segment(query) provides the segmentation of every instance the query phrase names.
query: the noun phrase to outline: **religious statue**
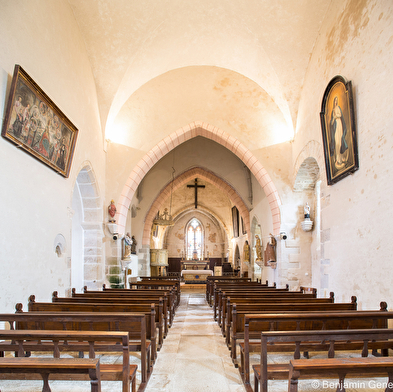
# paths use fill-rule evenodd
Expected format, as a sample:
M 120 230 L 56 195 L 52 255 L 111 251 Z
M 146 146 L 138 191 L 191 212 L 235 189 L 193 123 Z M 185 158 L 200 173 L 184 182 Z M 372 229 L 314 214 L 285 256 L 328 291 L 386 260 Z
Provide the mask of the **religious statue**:
M 123 259 L 128 259 L 131 257 L 133 241 L 133 238 L 131 238 L 129 233 L 127 233 L 124 238 L 124 248 Z
M 250 247 L 248 243 L 248 241 L 246 241 L 244 247 L 244 260 L 245 262 L 249 262 L 250 260 Z
M 275 238 L 271 233 L 270 235 L 270 239 L 268 243 L 267 244 L 265 252 L 265 257 L 266 263 L 269 263 L 276 262 L 276 256 L 275 251 L 276 243 L 277 243 Z
M 132 236 L 131 252 L 131 254 L 136 254 L 136 248 L 137 242 L 134 236 Z
M 257 257 L 256 261 L 261 261 L 263 260 L 262 255 L 262 248 L 261 241 L 258 235 L 255 236 L 256 240 L 256 251 Z
M 116 208 L 114 200 L 112 198 L 110 205 L 108 207 L 108 212 L 110 217 L 109 220 L 110 223 L 114 223 L 117 221 L 114 219 L 116 212 Z
M 308 203 L 308 201 L 304 207 L 304 217 L 305 219 L 309 219 L 310 217 L 310 207 Z

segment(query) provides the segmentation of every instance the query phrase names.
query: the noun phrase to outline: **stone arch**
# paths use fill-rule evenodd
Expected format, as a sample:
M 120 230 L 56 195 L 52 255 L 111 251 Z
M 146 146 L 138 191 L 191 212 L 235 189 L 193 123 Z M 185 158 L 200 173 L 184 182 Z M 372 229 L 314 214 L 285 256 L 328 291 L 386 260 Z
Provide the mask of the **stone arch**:
M 76 179 L 72 196 L 72 206 L 73 210 L 72 223 L 72 246 L 71 269 L 71 285 L 80 291 L 86 285 L 91 288 L 97 288 L 101 286 L 103 281 L 103 256 L 102 258 L 103 236 L 102 225 L 103 215 L 96 177 L 89 162 L 85 162 L 80 170 Z
M 273 224 L 273 232 L 278 235 L 281 221 L 280 212 L 281 201 L 275 186 L 266 170 L 250 150 L 245 147 L 241 142 L 234 137 L 227 134 L 218 128 L 206 123 L 198 121 L 189 124 L 172 133 L 150 150 L 139 162 L 134 168 L 130 174 L 123 188 L 117 204 L 117 215 L 116 219 L 118 223 L 119 231 L 124 233 L 128 209 L 134 194 L 138 186 L 148 171 L 164 156 L 173 149 L 182 143 L 195 137 L 200 136 L 213 140 L 227 148 L 235 154 L 251 171 L 263 189 L 269 202 Z
M 248 208 L 242 199 L 235 190 L 235 189 L 219 177 L 203 168 L 194 168 L 184 172 L 174 179 L 173 184 L 173 190 L 176 190 L 191 179 L 198 177 L 212 183 L 225 193 L 227 193 L 230 199 L 238 209 L 240 214 L 243 218 L 247 232 L 249 232 L 250 225 Z M 142 243 L 144 245 L 150 245 L 150 235 L 153 222 L 158 210 L 160 210 L 164 202 L 170 195 L 172 188 L 172 182 L 159 192 L 159 193 L 146 215 Z
M 294 191 L 312 190 L 313 189 L 318 178 L 326 175 L 324 163 L 324 158 L 323 149 L 320 143 L 312 140 L 306 144 L 306 145 L 299 154 L 294 165 L 293 178 L 293 187 Z

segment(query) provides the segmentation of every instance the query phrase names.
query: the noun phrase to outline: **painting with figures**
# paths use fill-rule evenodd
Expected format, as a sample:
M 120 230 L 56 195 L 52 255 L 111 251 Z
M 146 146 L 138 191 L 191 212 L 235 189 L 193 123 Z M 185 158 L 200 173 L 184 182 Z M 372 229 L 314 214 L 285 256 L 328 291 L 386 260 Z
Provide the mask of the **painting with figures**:
M 355 171 L 359 168 L 357 144 L 354 110 L 352 90 L 352 85 L 350 81 L 347 82 L 342 76 L 337 76 L 331 80 L 326 89 L 324 94 L 320 116 L 322 131 L 322 135 L 324 146 L 325 162 L 328 185 L 332 185 Z
M 63 176 L 68 177 L 70 169 L 76 141 L 78 130 L 61 111 L 19 65 L 16 64 L 4 122 L 2 130 L 2 136 L 11 141 Z

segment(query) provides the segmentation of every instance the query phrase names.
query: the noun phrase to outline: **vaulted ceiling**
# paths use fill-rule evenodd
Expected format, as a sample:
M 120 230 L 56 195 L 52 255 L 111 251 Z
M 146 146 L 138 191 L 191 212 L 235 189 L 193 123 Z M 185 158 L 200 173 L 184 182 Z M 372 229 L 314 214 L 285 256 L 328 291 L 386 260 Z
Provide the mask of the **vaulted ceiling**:
M 246 147 L 252 149 L 259 148 L 292 139 L 296 125 L 297 113 L 303 83 L 309 62 L 321 25 L 330 5 L 330 0 L 197 0 L 115 0 L 69 0 L 84 39 L 95 79 L 103 131 L 107 139 L 145 151 L 149 150 L 167 135 L 194 121 L 203 121 L 218 127 L 241 140 Z

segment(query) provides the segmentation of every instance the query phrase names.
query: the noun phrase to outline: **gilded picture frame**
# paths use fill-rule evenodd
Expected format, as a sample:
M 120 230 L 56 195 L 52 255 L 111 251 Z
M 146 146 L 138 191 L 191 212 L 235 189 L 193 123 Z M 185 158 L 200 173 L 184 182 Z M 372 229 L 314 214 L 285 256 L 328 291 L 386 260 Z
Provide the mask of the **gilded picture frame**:
M 39 160 L 67 179 L 69 175 L 77 138 L 78 130 L 64 114 L 24 70 L 20 65 L 15 65 L 11 88 L 2 129 L 2 136 Z
M 329 83 L 324 93 L 322 103 L 320 115 L 325 161 L 327 180 L 327 185 L 332 185 L 359 169 L 358 150 L 357 143 L 352 86 L 351 81 L 346 81 L 344 77 L 337 75 Z

